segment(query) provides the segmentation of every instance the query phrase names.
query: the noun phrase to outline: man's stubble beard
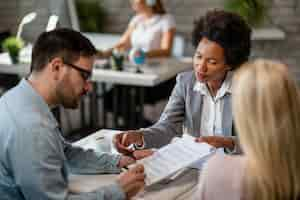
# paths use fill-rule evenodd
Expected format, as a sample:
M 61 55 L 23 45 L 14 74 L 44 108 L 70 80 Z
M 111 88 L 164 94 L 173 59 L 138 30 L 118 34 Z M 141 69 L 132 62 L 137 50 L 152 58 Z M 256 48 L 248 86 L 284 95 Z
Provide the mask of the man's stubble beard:
M 56 93 L 58 98 L 59 104 L 63 106 L 65 108 L 70 109 L 74 109 L 78 108 L 79 104 L 79 96 L 77 99 L 74 94 L 70 94 L 74 92 L 70 91 L 68 91 L 65 87 L 66 84 L 62 83 L 60 84 L 59 84 L 56 90 Z

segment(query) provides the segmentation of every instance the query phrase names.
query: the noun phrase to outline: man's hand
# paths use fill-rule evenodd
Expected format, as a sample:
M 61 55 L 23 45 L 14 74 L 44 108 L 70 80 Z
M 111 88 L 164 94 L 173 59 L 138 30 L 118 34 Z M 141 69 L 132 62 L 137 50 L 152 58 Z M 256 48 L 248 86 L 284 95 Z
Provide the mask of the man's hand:
M 135 159 L 131 157 L 127 156 L 121 156 L 120 161 L 119 159 L 118 167 L 121 168 L 122 168 L 131 164 L 135 163 Z
M 133 152 L 133 157 L 137 160 L 139 160 L 152 155 L 154 152 L 152 149 L 146 149 L 144 150 L 137 150 Z
M 134 143 L 138 145 L 143 145 L 143 136 L 141 131 L 137 131 L 131 130 L 133 131 L 128 131 L 120 133 L 114 136 L 113 141 L 113 143 L 117 150 L 121 153 L 128 155 L 133 153 L 133 150 L 128 148 L 128 146 Z
M 141 190 L 144 186 L 145 184 L 144 180 L 145 178 L 144 169 L 143 165 L 138 165 L 133 168 L 132 168 L 128 171 L 121 174 L 118 178 L 118 182 L 124 191 L 126 195 L 126 199 L 132 199 L 130 198 L 137 194 L 137 192 Z
M 223 147 L 224 148 L 230 148 L 228 149 L 233 150 L 234 148 L 234 140 L 231 138 L 219 136 L 204 136 L 200 137 L 197 137 L 195 141 L 200 143 L 203 142 L 207 143 L 217 148 Z

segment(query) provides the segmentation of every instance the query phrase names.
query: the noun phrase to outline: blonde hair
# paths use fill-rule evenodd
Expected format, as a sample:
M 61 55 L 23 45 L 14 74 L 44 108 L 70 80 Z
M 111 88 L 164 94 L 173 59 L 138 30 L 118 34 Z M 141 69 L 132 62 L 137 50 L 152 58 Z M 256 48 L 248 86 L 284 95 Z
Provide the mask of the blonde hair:
M 296 83 L 289 74 L 286 66 L 278 62 L 263 59 L 259 59 L 253 62 L 243 65 L 234 76 L 233 101 L 233 109 L 234 117 L 241 144 L 247 159 L 246 170 L 246 182 L 245 189 L 247 195 L 250 195 L 251 199 L 297 199 L 300 195 L 300 158 L 299 154 L 300 150 L 300 100 L 298 88 Z

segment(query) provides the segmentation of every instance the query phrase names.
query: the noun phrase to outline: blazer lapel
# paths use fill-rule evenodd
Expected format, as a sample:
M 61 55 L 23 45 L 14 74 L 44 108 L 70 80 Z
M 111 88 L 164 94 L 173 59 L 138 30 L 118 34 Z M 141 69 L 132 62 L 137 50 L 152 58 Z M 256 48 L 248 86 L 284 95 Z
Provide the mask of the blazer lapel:
M 232 112 L 231 95 L 229 95 L 227 94 L 224 98 L 223 114 L 222 119 L 222 124 L 223 134 L 226 136 L 231 136 L 232 132 L 233 119 Z
M 202 95 L 201 93 L 196 91 L 192 91 L 193 96 L 191 98 L 191 104 L 190 102 L 191 107 L 191 109 L 190 107 L 192 117 L 191 120 L 192 128 L 192 132 L 193 136 L 198 137 L 200 136 L 201 119 L 202 109 Z

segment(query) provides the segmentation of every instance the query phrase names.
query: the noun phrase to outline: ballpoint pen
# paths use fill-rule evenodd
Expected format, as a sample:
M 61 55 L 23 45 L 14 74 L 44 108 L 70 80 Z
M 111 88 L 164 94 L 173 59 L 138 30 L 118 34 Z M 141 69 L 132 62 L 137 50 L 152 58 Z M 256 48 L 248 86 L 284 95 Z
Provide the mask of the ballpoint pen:
M 122 172 L 125 172 L 129 170 L 130 169 L 126 166 L 123 166 L 121 169 Z
M 138 145 L 140 144 L 132 143 L 134 144 L 130 144 L 128 147 L 128 149 L 135 151 L 138 150 L 142 150 L 143 149 L 143 145 Z
M 100 136 L 95 139 L 96 140 L 101 140 L 105 138 L 104 136 Z

